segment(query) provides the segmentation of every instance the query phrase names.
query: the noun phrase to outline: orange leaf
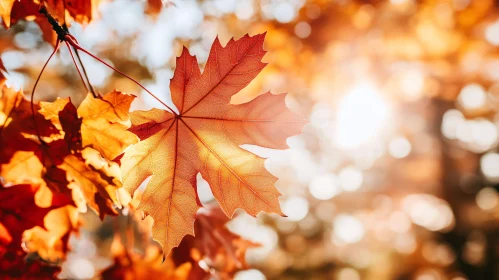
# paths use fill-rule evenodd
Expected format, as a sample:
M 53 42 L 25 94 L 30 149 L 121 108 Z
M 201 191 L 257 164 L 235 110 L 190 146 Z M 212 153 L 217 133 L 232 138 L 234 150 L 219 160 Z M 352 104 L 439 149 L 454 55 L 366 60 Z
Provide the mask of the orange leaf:
M 131 103 L 135 96 L 114 91 L 105 95 L 102 99 L 95 98 L 89 93 L 78 109 L 78 114 L 82 119 L 81 133 L 82 135 L 83 147 L 90 146 L 97 150 L 107 159 L 113 159 L 122 153 L 129 145 L 134 144 L 138 141 L 137 137 L 132 133 L 126 130 L 131 126 L 128 113 Z
M 79 224 L 78 217 L 78 213 L 76 208 L 72 206 L 64 206 L 50 211 L 44 218 L 44 227 L 37 226 L 31 229 L 27 230 L 23 233 L 23 242 L 28 252 L 36 252 L 41 259 L 54 263 L 64 259 L 67 251 L 69 235 L 74 231 L 76 231 Z
M 117 164 L 103 159 L 98 152 L 90 148 L 86 148 L 82 151 L 83 161 L 75 155 L 69 155 L 65 157 L 62 164 L 57 167 L 66 171 L 70 189 L 78 190 L 85 199 L 86 203 L 100 215 L 101 219 L 107 214 L 116 215 L 117 213 L 113 205 L 119 205 L 116 190 L 121 187 L 121 183 L 119 179 L 119 168 Z
M 10 16 L 12 8 L 14 4 L 15 0 L 0 0 L 0 16 L 2 19 L 5 25 L 8 27 L 10 26 Z
M 7 117 L 0 124 L 0 143 L 6 147 L 0 151 L 0 174 L 7 182 L 16 184 L 27 182 L 40 184 L 56 193 L 61 193 L 72 198 L 81 210 L 87 204 L 101 215 L 101 219 L 106 214 L 116 214 L 114 207 L 118 202 L 116 195 L 116 190 L 121 187 L 119 165 L 102 157 L 99 152 L 90 147 L 82 149 L 82 136 L 81 132 L 82 120 L 78 116 L 76 109 L 69 99 L 60 99 L 52 103 L 42 102 L 40 111 L 35 111 L 37 119 L 37 125 L 45 139 L 45 143 L 40 143 L 37 138 L 29 105 L 20 92 L 14 92 L 4 86 L 0 102 L 1 113 Z M 99 117 L 110 126 L 114 126 L 113 131 L 119 130 L 128 135 L 130 139 L 138 139 L 133 133 L 126 131 L 128 118 L 127 110 L 133 97 L 117 93 L 112 93 L 100 100 L 90 100 L 83 106 L 83 117 L 88 121 L 90 126 L 96 122 L 100 122 Z M 85 106 L 98 106 L 101 110 L 95 113 L 91 109 L 86 111 Z M 37 202 L 41 205 L 47 205 L 47 199 L 40 198 Z M 103 143 L 98 143 L 98 147 L 104 147 Z M 119 147 L 117 152 L 121 153 L 120 149 L 128 146 Z M 100 135 L 107 135 L 104 130 Z M 40 106 L 36 105 L 35 110 Z
M 58 185 L 72 189 L 73 197 L 78 205 L 87 204 L 103 218 L 105 214 L 117 215 L 114 205 L 119 205 L 116 195 L 117 189 L 121 188 L 120 171 L 117 164 L 108 160 L 120 154 L 129 144 L 137 141 L 137 137 L 132 133 L 126 130 L 129 126 L 128 109 L 135 96 L 123 94 L 115 91 L 105 95 L 102 99 L 93 97 L 89 94 L 77 111 L 69 99 L 59 99 L 52 103 L 42 102 L 40 112 L 47 120 L 51 120 L 54 124 L 63 130 L 64 139 L 67 144 L 67 150 L 57 167 L 48 169 L 44 178 L 51 188 L 59 189 Z M 88 147 L 82 149 L 83 144 Z
M 261 211 L 282 214 L 278 200 L 280 193 L 273 187 L 276 180 L 265 168 L 263 159 L 241 148 L 242 143 L 278 149 L 287 148 L 286 139 L 301 132 L 305 120 L 287 109 L 285 102 L 285 94 L 275 95 L 267 93 L 245 104 L 231 106 L 230 99 L 250 82 L 266 65 L 260 61 L 266 52 L 262 49 L 265 34 L 252 37 L 246 36 L 236 41 L 232 40 L 223 48 L 217 38 L 213 45 L 204 72 L 200 72 L 196 59 L 184 48 L 182 55 L 177 60 L 177 67 L 170 84 L 172 99 L 180 113 L 175 115 L 167 111 L 156 109 L 132 112 L 132 130 L 142 141 L 128 149 L 121 160 L 122 166 L 123 183 L 126 189 L 133 194 L 144 180 L 152 175 L 138 208 L 154 218 L 153 236 L 163 247 L 165 256 L 188 234 L 193 234 L 195 214 L 199 207 L 196 192 L 196 175 L 199 171 L 209 183 L 215 197 L 226 214 L 231 217 L 237 208 L 241 208 L 253 216 Z
M 114 256 L 114 264 L 102 271 L 101 276 L 104 279 L 126 280 L 143 279 L 157 279 L 180 280 L 186 280 L 191 270 L 191 266 L 188 262 L 184 265 L 177 267 L 171 259 L 164 261 L 159 249 L 159 248 L 150 246 L 146 248 L 144 255 L 140 255 L 133 252 L 129 252 L 129 248 L 124 247 L 123 243 L 119 235 L 115 235 L 111 248 Z
M 67 104 L 71 102 L 69 98 L 57 98 L 56 101 L 52 102 L 40 102 L 40 108 L 39 113 L 43 115 L 45 119 L 50 120 L 59 130 L 63 130 L 61 124 L 59 120 L 59 114 L 67 105 Z
M 248 268 L 245 261 L 245 254 L 247 249 L 252 248 L 260 246 L 259 245 L 246 240 L 228 230 L 225 225 L 229 220 L 219 207 L 211 206 L 197 213 L 195 225 L 195 237 L 191 236 L 186 236 L 182 241 L 178 247 L 173 249 L 171 256 L 177 266 L 179 266 L 185 263 L 190 263 L 192 267 L 188 279 L 209 279 L 210 273 L 216 272 L 217 276 L 213 278 L 228 279 L 232 279 L 235 273 Z M 199 266 L 199 261 L 203 261 L 208 267 L 203 268 Z
M 53 206 L 46 208 L 39 207 L 35 202 L 35 194 L 38 190 L 40 186 L 25 184 L 23 185 L 16 185 L 9 187 L 4 187 L 0 185 L 0 223 L 2 226 L 0 232 L 4 232 L 4 236 L 0 236 L 0 241 L 5 244 L 10 244 L 20 247 L 22 234 L 26 230 L 36 226 L 43 226 L 43 220 L 46 214 L 51 210 L 57 207 L 67 205 L 69 201 L 58 197 L 54 198 L 52 202 Z M 6 236 L 5 230 L 8 234 Z
M 42 115 L 35 113 L 37 121 L 35 125 L 31 111 L 30 102 L 25 99 L 22 92 L 12 90 L 4 85 L 1 89 L 0 94 L 0 145 L 2 148 L 0 151 L 0 176 L 4 177 L 8 182 L 17 184 L 29 181 L 37 183 L 41 176 L 43 152 L 39 143 L 35 136 L 38 130 L 42 138 L 49 138 L 46 140 L 52 140 L 51 136 L 58 134 L 57 130 L 50 121 L 45 120 Z M 35 104 L 34 109 L 38 110 L 39 106 Z M 33 177 L 36 181 L 32 181 Z

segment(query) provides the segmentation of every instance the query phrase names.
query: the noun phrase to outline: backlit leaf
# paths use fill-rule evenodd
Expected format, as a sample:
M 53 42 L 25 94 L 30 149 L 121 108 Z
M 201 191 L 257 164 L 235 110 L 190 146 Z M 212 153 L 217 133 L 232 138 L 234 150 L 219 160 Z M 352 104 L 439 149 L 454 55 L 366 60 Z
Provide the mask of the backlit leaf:
M 266 66 L 261 61 L 265 53 L 263 49 L 264 34 L 251 37 L 247 35 L 238 40 L 232 40 L 224 47 L 215 39 L 204 72 L 201 73 L 195 58 L 184 48 L 182 55 L 177 60 L 177 67 L 170 84 L 172 99 L 179 112 L 178 116 L 166 110 L 134 111 L 131 116 L 132 124 L 130 130 L 139 136 L 141 142 L 129 148 L 121 160 L 122 166 L 123 184 L 132 194 L 148 176 L 152 176 L 143 195 L 138 208 L 154 218 L 153 236 L 163 247 L 165 255 L 178 244 L 186 234 L 193 234 L 195 214 L 199 207 L 196 191 L 196 175 L 199 171 L 208 182 L 216 199 L 225 213 L 231 217 L 238 207 L 254 216 L 261 211 L 282 214 L 278 201 L 279 193 L 274 186 L 276 178 L 265 169 L 263 159 L 241 148 L 240 145 L 249 144 L 278 149 L 287 148 L 286 139 L 301 132 L 305 120 L 287 109 L 285 102 L 285 94 L 275 95 L 267 93 L 247 103 L 239 105 L 230 104 L 231 97 L 247 85 Z

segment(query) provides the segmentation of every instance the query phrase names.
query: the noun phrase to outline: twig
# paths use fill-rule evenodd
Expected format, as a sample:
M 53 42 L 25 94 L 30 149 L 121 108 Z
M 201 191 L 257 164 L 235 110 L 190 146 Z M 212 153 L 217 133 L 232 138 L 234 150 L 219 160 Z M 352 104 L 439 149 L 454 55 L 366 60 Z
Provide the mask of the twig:
M 125 77 L 137 85 L 144 90 L 150 95 L 164 106 L 172 113 L 176 116 L 178 115 L 174 110 L 146 88 L 140 83 L 134 79 L 99 58 L 80 46 L 75 38 L 57 22 L 57 20 L 50 15 L 45 6 L 41 5 L 39 12 L 44 15 L 52 26 L 53 30 L 58 34 L 58 41 L 63 41 L 72 46 L 78 55 L 77 51 L 81 51 L 85 53 L 98 61 L 111 69 Z M 84 67 L 82 67 L 88 82 L 88 77 L 85 72 L 86 72 Z

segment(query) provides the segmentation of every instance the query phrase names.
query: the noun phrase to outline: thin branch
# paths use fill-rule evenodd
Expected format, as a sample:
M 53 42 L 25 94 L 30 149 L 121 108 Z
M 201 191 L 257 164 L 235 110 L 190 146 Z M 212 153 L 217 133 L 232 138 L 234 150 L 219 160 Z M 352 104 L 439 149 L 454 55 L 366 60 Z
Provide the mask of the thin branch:
M 43 14 L 51 25 L 54 31 L 57 33 L 59 41 L 60 40 L 64 40 L 64 37 L 68 34 L 69 34 L 57 21 L 47 10 L 45 6 L 42 3 L 40 6 L 39 13 Z

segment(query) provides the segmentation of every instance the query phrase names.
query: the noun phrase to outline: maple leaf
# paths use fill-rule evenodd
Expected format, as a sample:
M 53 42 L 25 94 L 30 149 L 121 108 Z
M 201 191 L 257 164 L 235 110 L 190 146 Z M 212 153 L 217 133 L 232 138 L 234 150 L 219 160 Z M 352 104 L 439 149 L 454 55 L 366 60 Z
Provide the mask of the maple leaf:
M 50 169 L 44 177 L 46 181 L 54 185 L 68 186 L 73 192 L 73 197 L 83 196 L 83 203 L 87 204 L 103 218 L 105 214 L 118 214 L 112 205 L 119 205 L 115 190 L 121 188 L 120 173 L 118 165 L 101 156 L 101 153 L 92 147 L 99 148 L 107 154 L 113 157 L 128 146 L 127 142 L 136 141 L 136 136 L 127 131 L 128 109 L 134 97 L 120 93 L 115 91 L 105 96 L 101 100 L 90 95 L 86 98 L 77 110 L 69 99 L 59 99 L 52 103 L 42 102 L 40 113 L 46 118 L 62 129 L 67 148 L 56 168 Z M 105 146 L 106 142 L 96 142 L 97 139 L 110 142 L 106 151 Z M 112 133 L 116 135 L 123 135 L 121 139 L 115 139 Z M 103 131 L 97 131 L 97 125 L 102 125 Z M 85 143 L 88 147 L 82 147 Z
M 63 118 L 60 118 L 60 114 L 63 114 L 63 110 L 67 107 L 69 107 L 67 103 L 71 103 L 70 98 L 58 98 L 53 102 L 40 102 L 40 108 L 39 113 L 43 115 L 47 120 L 51 121 L 54 125 L 54 126 L 60 130 L 62 130 L 61 121 L 63 121 Z M 70 114 L 67 114 L 63 116 L 66 116 Z
M 42 102 L 40 106 L 35 105 L 36 126 L 34 122 L 29 104 L 20 91 L 19 93 L 3 86 L 0 98 L 0 143 L 4 148 L 0 152 L 0 176 L 9 183 L 17 184 L 27 182 L 45 185 L 53 191 L 73 198 L 81 210 L 87 204 L 103 218 L 105 214 L 117 214 L 114 205 L 119 205 L 116 195 L 116 190 L 121 188 L 120 171 L 117 164 L 108 160 L 122 152 L 129 144 L 137 142 L 137 136 L 127 130 L 130 125 L 128 111 L 130 104 L 134 97 L 114 91 L 101 99 L 88 96 L 77 111 L 69 98 L 59 99 L 54 102 Z M 41 144 L 36 135 L 38 131 L 45 142 Z M 103 155 L 92 147 L 102 150 Z M 99 125 L 102 130 L 98 130 Z
M 245 261 L 245 254 L 247 249 L 258 247 L 259 245 L 246 240 L 228 230 L 225 225 L 229 220 L 219 207 L 210 206 L 197 213 L 195 225 L 195 236 L 186 236 L 182 241 L 178 247 L 173 249 L 171 257 L 176 265 L 179 266 L 185 263 L 190 263 L 192 267 L 188 275 L 188 279 L 210 279 L 210 274 L 216 271 L 217 275 L 215 278 L 228 279 L 232 279 L 235 273 L 248 267 Z M 203 261 L 208 267 L 200 267 L 200 261 Z
M 186 280 L 191 270 L 190 262 L 177 267 L 171 258 L 163 262 L 163 257 L 158 247 L 148 246 L 145 249 L 145 253 L 142 255 L 129 251 L 130 248 L 125 247 L 119 235 L 115 234 L 111 247 L 111 251 L 114 257 L 114 263 L 102 272 L 101 275 L 103 279 L 130 280 L 128 279 L 157 279 L 180 280 Z
M 74 155 L 69 155 L 65 157 L 62 164 L 57 167 L 66 171 L 69 188 L 75 190 L 79 190 L 85 199 L 85 202 L 100 215 L 102 220 L 105 214 L 116 215 L 117 213 L 113 205 L 119 205 L 116 192 L 121 186 L 119 179 L 119 168 L 117 164 L 106 160 L 100 156 L 98 152 L 90 148 L 87 148 L 82 151 L 83 161 L 78 157 Z
M 98 98 L 94 98 L 91 94 L 88 94 L 84 101 L 81 103 L 78 109 L 78 114 L 82 119 L 81 133 L 82 135 L 83 147 L 90 146 L 99 151 L 105 157 L 109 159 L 113 159 L 122 153 L 129 145 L 137 143 L 138 139 L 135 135 L 127 130 L 130 126 L 129 114 L 128 113 L 130 106 L 136 96 L 120 93 L 122 92 L 114 91 L 105 95 L 102 99 Z
M 0 17 L 2 17 L 2 19 L 5 25 L 8 27 L 10 26 L 10 16 L 12 8 L 14 4 L 15 0 L 0 0 Z
M 41 183 L 41 178 L 40 174 L 43 169 L 43 165 L 38 157 L 43 157 L 44 152 L 40 148 L 40 144 L 32 139 L 37 132 L 44 138 L 49 138 L 58 133 L 57 130 L 50 121 L 46 121 L 40 114 L 35 114 L 36 122 L 36 126 L 32 115 L 30 102 L 25 99 L 21 91 L 17 91 L 3 85 L 0 91 L 0 147 L 0 176 L 10 183 L 14 184 L 18 184 L 26 182 Z M 34 105 L 35 110 L 39 109 L 38 105 Z
M 70 233 L 77 231 L 79 224 L 77 208 L 71 206 L 64 206 L 50 211 L 44 218 L 44 227 L 36 226 L 28 230 L 24 231 L 22 239 L 27 251 L 31 253 L 36 252 L 41 259 L 54 263 L 61 261 L 65 256 L 68 249 L 68 241 Z
M 36 137 L 37 133 L 43 138 L 49 138 L 59 133 L 50 121 L 45 120 L 43 116 L 35 113 L 36 122 L 34 120 L 31 110 L 31 105 L 29 101 L 25 99 L 22 91 L 17 91 L 4 85 L 0 90 L 0 145 L 2 148 L 0 151 L 0 164 L 9 162 L 10 158 L 18 151 L 25 151 L 32 152 L 38 150 L 39 143 L 25 136 L 30 135 Z M 39 109 L 38 105 L 34 104 L 35 112 Z
M 166 255 L 188 234 L 193 234 L 195 215 L 199 207 L 195 186 L 198 171 L 207 180 L 216 199 L 225 213 L 231 217 L 238 207 L 254 216 L 261 211 L 282 214 L 278 200 L 280 194 L 274 187 L 276 178 L 265 169 L 263 159 L 241 148 L 242 143 L 277 149 L 287 148 L 286 139 L 301 132 L 306 120 L 286 109 L 285 94 L 277 95 L 266 93 L 247 103 L 239 105 L 230 105 L 230 99 L 256 77 L 266 64 L 260 61 L 266 52 L 262 49 L 265 33 L 251 37 L 247 35 L 238 40 L 230 40 L 224 48 L 216 38 L 202 75 L 195 59 L 185 48 L 177 61 L 177 66 L 170 84 L 172 99 L 179 112 L 175 114 L 164 110 L 136 111 L 131 114 L 132 125 L 131 129 L 142 141 L 127 150 L 121 160 L 124 187 L 133 194 L 145 179 L 152 176 L 144 192 L 138 208 L 154 219 L 153 238 L 161 244 Z
M 60 22 L 71 23 L 67 20 L 73 19 L 77 22 L 84 24 L 89 23 L 94 18 L 95 10 L 99 1 L 95 0 L 45 0 L 41 1 L 31 0 L 19 0 L 17 1 L 12 1 L 11 9 L 10 13 L 5 12 L 0 14 L 1 15 L 7 28 L 12 24 L 14 24 L 18 21 L 24 19 L 32 19 L 37 17 L 44 18 L 44 15 L 39 13 L 40 4 L 44 5 L 53 17 Z M 11 20 L 7 23 L 5 20 L 8 16 Z M 70 18 L 66 18 L 66 14 L 70 16 Z M 3 0 L 8 4 L 8 0 Z
M 225 226 L 229 220 L 219 207 L 211 205 L 198 212 L 195 227 L 196 236 L 186 236 L 178 247 L 173 249 L 172 253 L 165 259 L 158 247 L 148 243 L 143 254 L 138 254 L 123 244 L 120 234 L 115 234 L 111 247 L 111 251 L 115 262 L 101 274 L 104 279 L 143 279 L 152 278 L 186 280 L 215 279 L 233 279 L 234 274 L 243 269 L 247 269 L 244 258 L 247 249 L 258 245 L 243 239 L 239 236 L 230 232 Z M 141 232 L 147 237 L 150 233 L 150 227 L 145 227 Z M 138 215 L 133 215 L 137 221 L 142 220 Z M 200 263 L 205 264 L 201 268 Z
M 43 226 L 43 220 L 48 212 L 55 208 L 69 204 L 71 202 L 64 198 L 58 196 L 54 197 L 50 207 L 44 208 L 39 207 L 35 202 L 35 194 L 40 187 L 36 185 L 25 184 L 21 185 L 16 185 L 9 187 L 0 186 L 0 223 L 3 229 L 0 232 L 4 231 L 4 236 L 0 237 L 1 244 L 12 244 L 15 246 L 21 246 L 21 238 L 24 231 L 37 226 Z

